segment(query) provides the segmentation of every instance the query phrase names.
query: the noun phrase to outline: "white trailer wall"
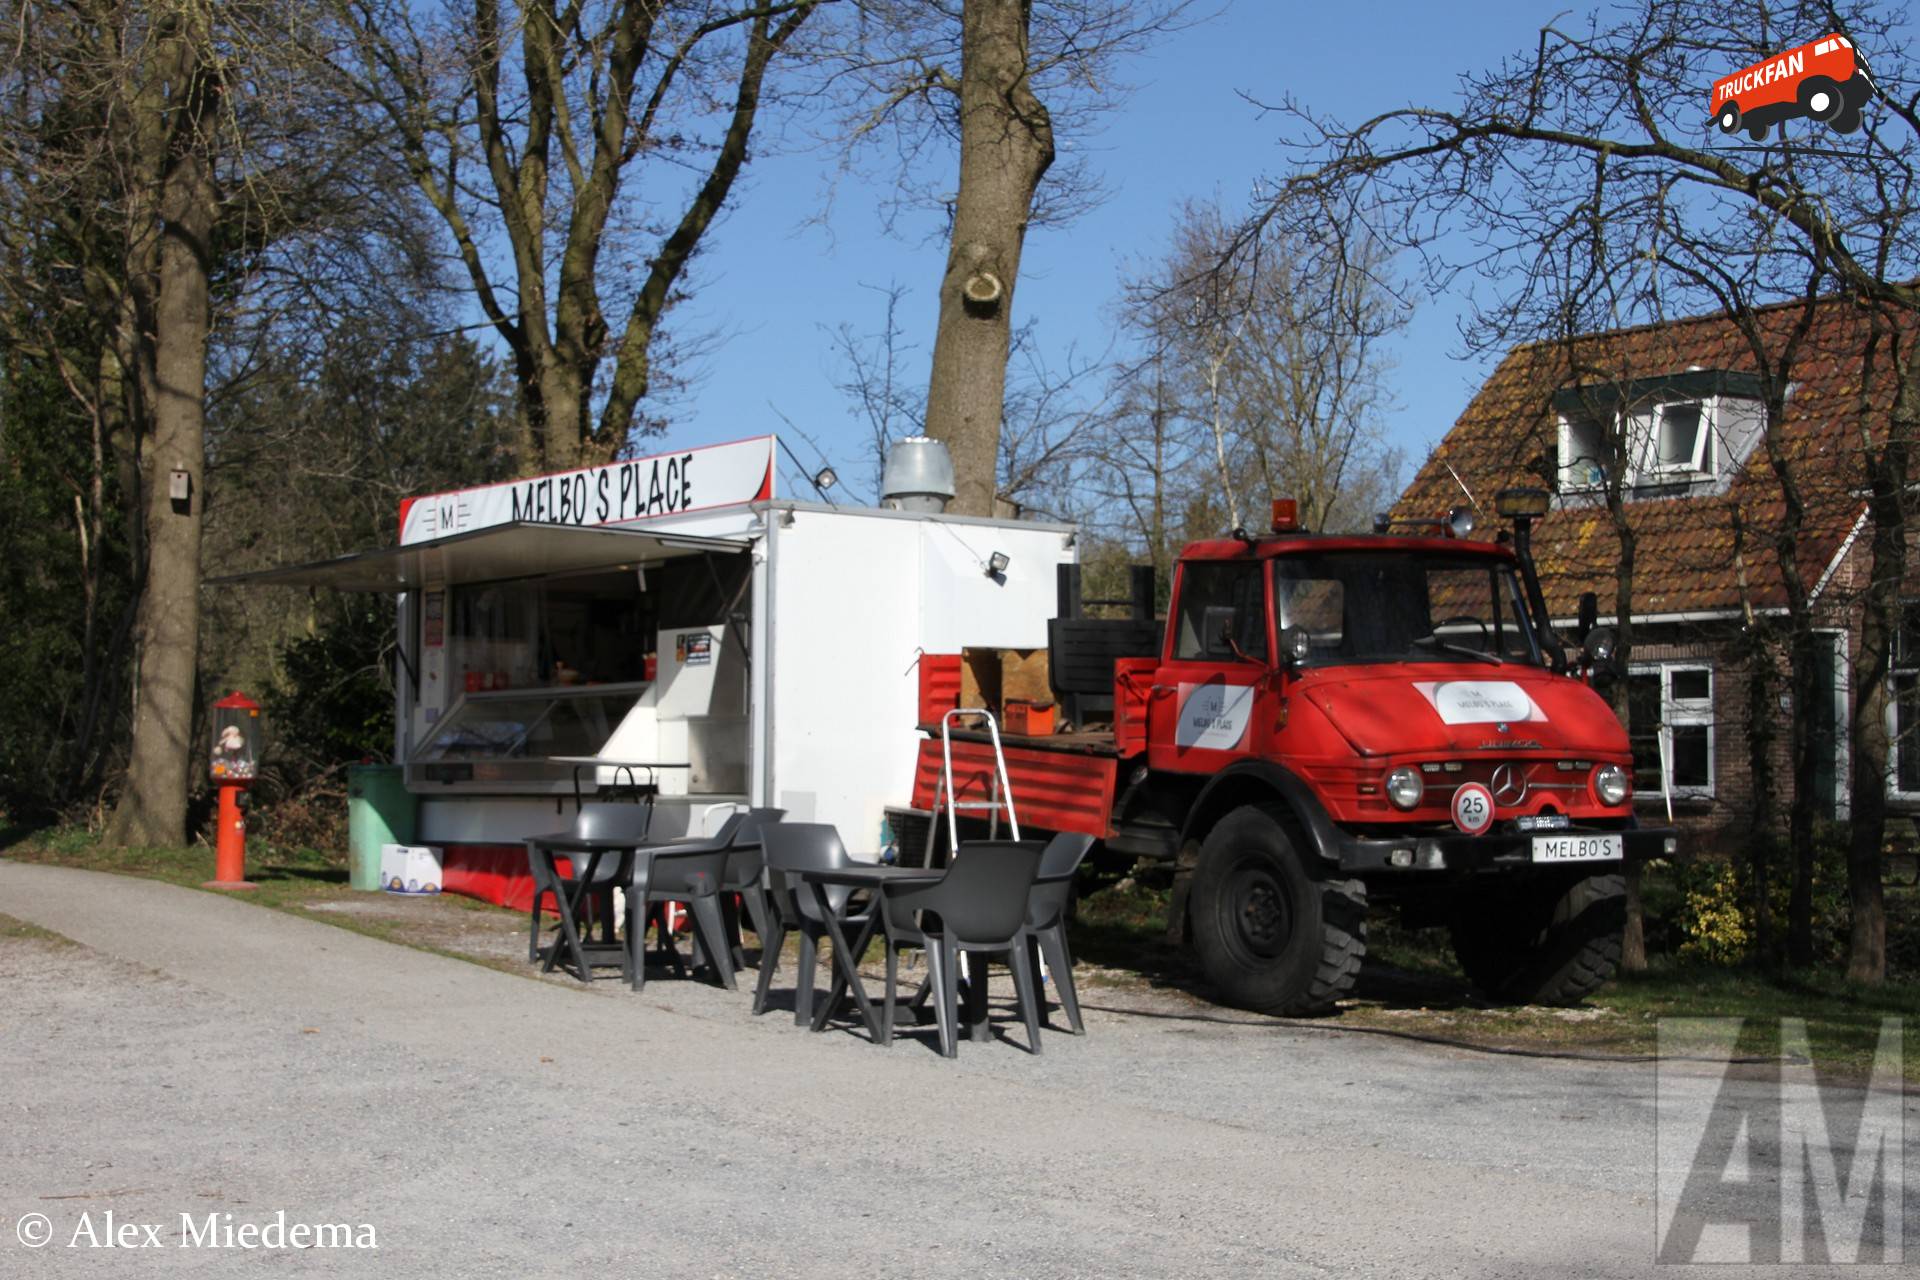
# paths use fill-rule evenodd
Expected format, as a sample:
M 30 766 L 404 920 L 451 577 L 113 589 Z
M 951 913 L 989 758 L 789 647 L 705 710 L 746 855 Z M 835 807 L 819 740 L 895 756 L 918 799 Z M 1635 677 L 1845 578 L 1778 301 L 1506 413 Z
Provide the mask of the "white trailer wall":
M 778 507 L 769 513 L 766 551 L 770 599 L 767 670 L 755 675 L 769 689 L 763 751 L 773 767 L 763 795 L 794 819 L 832 822 L 855 854 L 875 851 L 886 806 L 908 801 L 917 751 L 918 659 L 922 652 L 953 653 L 967 646 L 1044 647 L 1047 619 L 1055 613 L 1057 565 L 1075 560 L 1070 527 L 929 517 L 869 510 L 833 510 L 795 504 L 789 524 Z M 993 552 L 1008 556 L 1008 569 L 998 580 L 986 572 Z

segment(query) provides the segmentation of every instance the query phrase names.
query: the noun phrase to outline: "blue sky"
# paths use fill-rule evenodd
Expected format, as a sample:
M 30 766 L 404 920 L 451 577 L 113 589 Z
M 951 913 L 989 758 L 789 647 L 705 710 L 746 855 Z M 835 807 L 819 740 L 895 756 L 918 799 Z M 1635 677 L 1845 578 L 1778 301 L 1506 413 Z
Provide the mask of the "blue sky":
M 1230 210 L 1242 206 L 1259 176 L 1276 172 L 1275 127 L 1240 95 L 1276 102 L 1287 91 L 1315 109 L 1353 120 L 1401 105 L 1451 101 L 1458 75 L 1530 46 L 1541 23 L 1566 10 L 1561 4 L 1434 5 L 1357 0 L 1333 6 L 1240 0 L 1222 5 L 1220 16 L 1167 38 L 1122 69 L 1135 89 L 1094 138 L 1077 139 L 1115 194 L 1067 229 L 1030 235 L 1016 294 L 1014 322 L 1035 318 L 1047 352 L 1105 350 L 1123 269 L 1161 249 L 1181 200 L 1217 196 Z M 698 268 L 695 294 L 676 319 L 681 328 L 715 335 L 696 386 L 676 404 L 668 448 L 782 429 L 777 411 L 819 441 L 833 461 L 863 473 L 864 432 L 834 384 L 842 374 L 830 332 L 843 321 L 869 333 L 882 325 L 881 300 L 863 285 L 907 287 L 902 314 L 911 375 L 924 381 L 936 316 L 936 292 L 946 249 L 931 214 L 884 235 L 878 216 L 883 190 L 849 180 L 839 189 L 830 231 L 804 222 L 820 210 L 820 178 L 831 157 L 805 153 L 756 158 L 749 181 Z M 1425 300 L 1393 346 L 1391 439 L 1414 468 L 1454 420 L 1487 371 L 1487 362 L 1459 360 L 1458 305 L 1443 297 Z

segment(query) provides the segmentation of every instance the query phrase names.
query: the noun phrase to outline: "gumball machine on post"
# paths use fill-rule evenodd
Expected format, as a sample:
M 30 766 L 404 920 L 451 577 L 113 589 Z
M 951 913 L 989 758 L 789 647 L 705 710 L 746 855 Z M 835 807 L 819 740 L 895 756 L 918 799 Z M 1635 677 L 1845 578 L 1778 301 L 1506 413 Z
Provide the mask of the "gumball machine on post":
M 214 704 L 212 718 L 212 742 L 210 773 L 219 794 L 216 847 L 216 878 L 204 887 L 233 890 L 250 890 L 258 886 L 245 880 L 245 853 L 246 835 L 244 794 L 255 778 L 261 746 L 260 706 L 237 690 Z

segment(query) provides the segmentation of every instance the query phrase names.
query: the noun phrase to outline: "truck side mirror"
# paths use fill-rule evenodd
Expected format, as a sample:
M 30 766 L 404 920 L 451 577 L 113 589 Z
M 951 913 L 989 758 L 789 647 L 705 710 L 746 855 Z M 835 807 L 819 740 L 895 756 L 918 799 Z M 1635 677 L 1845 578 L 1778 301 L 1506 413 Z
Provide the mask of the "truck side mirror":
M 1614 662 L 1617 651 L 1617 639 L 1611 627 L 1595 626 L 1586 636 L 1583 647 L 1584 664 L 1589 672 L 1589 678 L 1596 688 L 1605 689 L 1616 676 Z
M 1237 614 L 1236 610 L 1230 606 L 1209 606 L 1204 609 L 1202 620 L 1202 651 L 1210 658 L 1234 659 L 1240 656 L 1234 636 Z
M 1597 624 L 1598 611 L 1597 596 L 1595 592 L 1588 591 L 1581 594 L 1578 600 L 1576 643 L 1584 644 L 1587 637 Z

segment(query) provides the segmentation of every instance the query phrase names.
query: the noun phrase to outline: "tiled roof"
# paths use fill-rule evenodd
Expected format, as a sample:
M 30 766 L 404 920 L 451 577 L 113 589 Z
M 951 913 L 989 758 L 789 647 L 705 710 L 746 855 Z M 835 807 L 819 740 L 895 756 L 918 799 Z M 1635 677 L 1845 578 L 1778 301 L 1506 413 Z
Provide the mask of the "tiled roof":
M 1465 502 L 1464 485 L 1480 506 L 1480 537 L 1494 537 L 1493 495 L 1504 486 L 1554 487 L 1558 423 L 1553 393 L 1575 385 L 1615 385 L 1693 370 L 1752 372 L 1758 368 L 1751 347 L 1730 318 L 1714 315 L 1584 337 L 1573 343 L 1538 343 L 1519 346 L 1496 368 L 1394 508 L 1399 516 L 1428 516 Z M 1634 614 L 1737 610 L 1746 599 L 1758 610 L 1784 605 L 1787 594 L 1774 544 L 1787 510 L 1764 443 L 1759 444 L 1720 494 L 1630 500 L 1623 509 L 1635 542 Z M 1833 300 L 1821 303 L 1788 378 L 1791 388 L 1781 426 L 1781 454 L 1802 491 L 1806 515 L 1796 545 L 1799 578 L 1811 590 L 1839 552 L 1864 508 L 1858 443 L 1863 420 L 1878 433 L 1885 423 L 1892 379 L 1884 357 L 1863 411 L 1861 391 L 1868 322 L 1853 306 Z M 1536 524 L 1535 551 L 1552 614 L 1570 617 L 1582 590 L 1598 591 L 1602 615 L 1611 614 L 1622 545 L 1605 504 L 1560 507 Z M 1796 305 L 1761 312 L 1770 351 L 1778 353 L 1800 312 Z

